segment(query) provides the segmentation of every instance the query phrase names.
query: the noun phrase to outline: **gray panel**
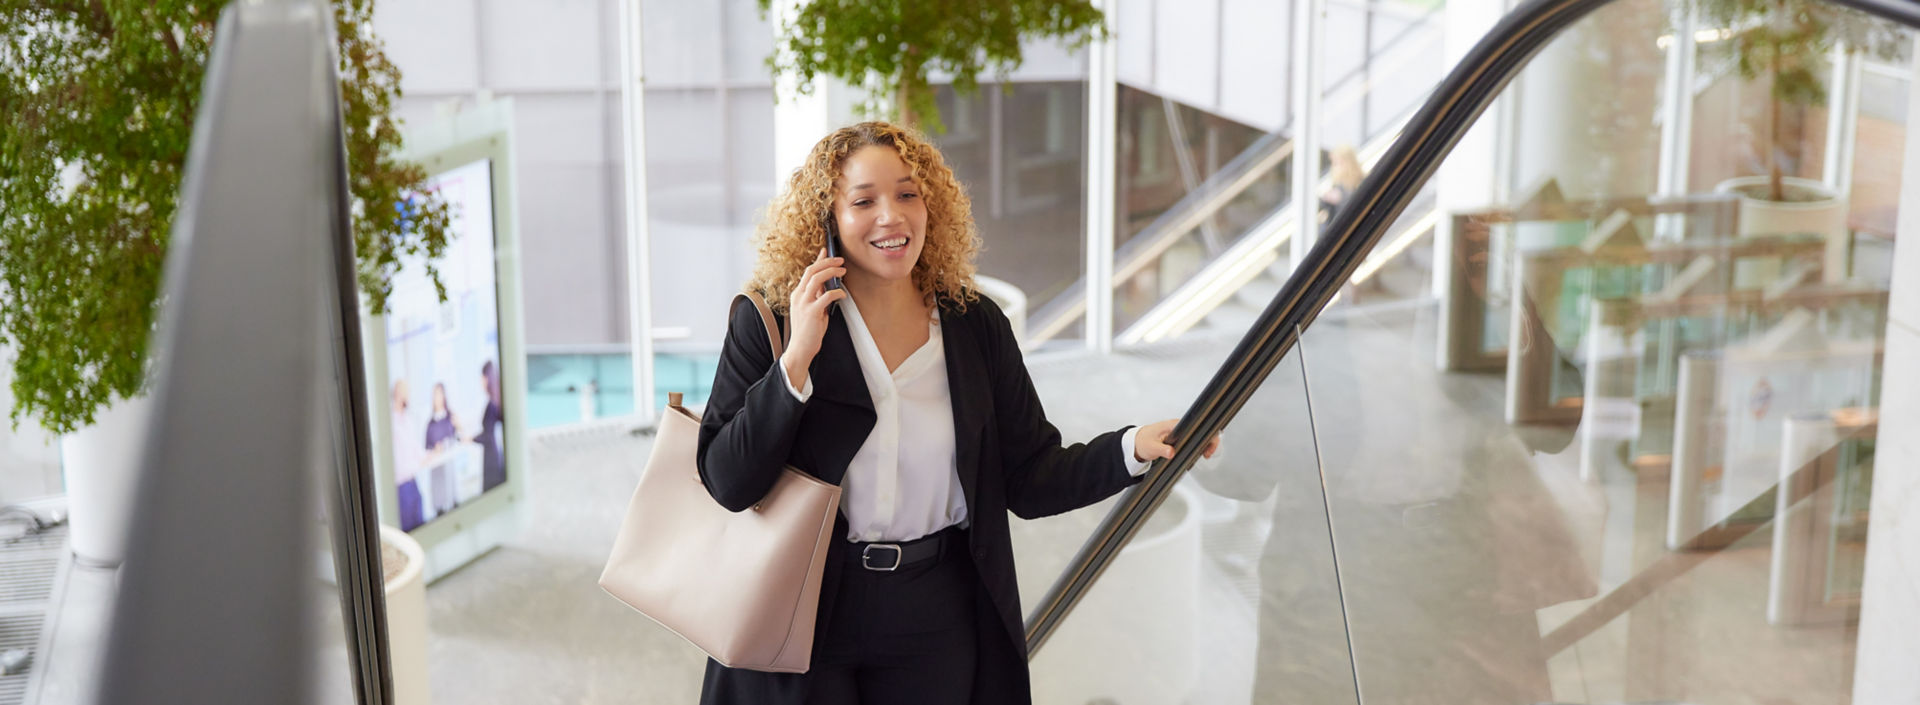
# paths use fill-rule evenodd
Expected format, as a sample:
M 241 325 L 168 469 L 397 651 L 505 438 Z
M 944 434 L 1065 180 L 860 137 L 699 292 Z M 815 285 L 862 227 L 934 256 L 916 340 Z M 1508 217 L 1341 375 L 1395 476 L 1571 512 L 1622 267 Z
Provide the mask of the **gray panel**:
M 590 94 L 565 94 L 557 95 L 525 94 L 514 97 L 514 126 L 518 160 L 522 165 L 559 163 L 576 164 L 601 164 L 620 160 L 620 134 L 616 131 L 609 135 L 602 97 Z M 603 102 L 617 110 L 620 103 L 620 94 L 609 92 Z
M 715 42 L 724 35 L 718 4 L 708 2 L 685 2 L 681 0 L 642 0 L 643 11 L 642 48 L 648 87 L 656 88 L 716 85 L 722 77 L 720 70 L 721 51 Z
M 722 123 L 717 92 L 712 90 L 649 89 L 645 93 L 646 156 L 651 199 L 660 196 L 662 189 L 696 184 L 717 185 L 723 177 L 723 140 L 714 138 L 714 128 Z
M 521 250 L 526 339 L 531 346 L 626 343 L 624 319 L 616 320 L 614 305 L 625 296 L 624 286 L 613 277 L 625 266 L 611 242 L 624 236 L 624 229 L 610 229 L 607 199 L 618 197 L 606 166 L 523 162 L 519 165 Z M 611 225 L 624 228 L 624 220 L 615 220 Z
M 613 83 L 617 79 L 600 75 L 603 49 L 597 43 L 601 11 L 597 0 L 544 0 L 538 3 L 519 0 L 479 0 L 480 25 L 484 75 L 489 87 L 499 91 L 511 91 L 532 88 L 593 88 Z
M 409 93 L 469 93 L 479 87 L 478 48 L 476 44 L 474 0 L 381 0 L 376 7 L 375 32 L 382 39 L 386 55 L 402 72 L 402 88 Z
M 748 83 L 771 86 L 772 82 L 771 74 L 764 62 L 773 49 L 774 32 L 770 20 L 762 20 L 757 0 L 724 0 L 725 13 L 726 73 L 728 81 L 735 84 Z
M 99 680 L 102 703 L 311 702 L 314 623 L 304 618 L 325 596 L 314 572 L 318 520 L 327 515 L 334 530 L 339 582 L 361 704 L 388 702 L 383 603 L 377 587 L 378 559 L 365 553 L 372 524 L 371 498 L 365 494 L 364 423 L 350 414 L 362 404 L 350 391 L 360 373 L 346 346 L 357 343 L 357 329 L 340 329 L 342 319 L 356 321 L 348 268 L 344 181 L 331 33 L 332 13 L 323 3 L 234 4 L 224 13 L 210 65 L 163 281 L 165 289 L 156 343 L 154 414 L 146 435 L 131 534 Z M 321 482 L 333 490 L 333 513 L 323 514 Z

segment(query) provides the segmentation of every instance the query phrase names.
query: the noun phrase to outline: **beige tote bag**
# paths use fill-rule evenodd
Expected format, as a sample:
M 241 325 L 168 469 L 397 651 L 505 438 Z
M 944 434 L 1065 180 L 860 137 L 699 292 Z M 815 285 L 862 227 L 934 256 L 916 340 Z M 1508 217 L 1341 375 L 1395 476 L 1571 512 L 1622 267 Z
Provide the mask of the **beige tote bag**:
M 690 642 L 727 667 L 799 674 L 809 669 L 822 574 L 841 495 L 841 488 L 787 467 L 759 505 L 738 513 L 727 511 L 711 497 L 698 476 L 696 461 L 700 419 L 681 405 L 680 394 L 671 394 L 656 433 L 654 444 L 599 582 L 607 592 Z M 775 360 L 783 349 L 772 314 L 758 295 L 748 294 L 764 321 Z

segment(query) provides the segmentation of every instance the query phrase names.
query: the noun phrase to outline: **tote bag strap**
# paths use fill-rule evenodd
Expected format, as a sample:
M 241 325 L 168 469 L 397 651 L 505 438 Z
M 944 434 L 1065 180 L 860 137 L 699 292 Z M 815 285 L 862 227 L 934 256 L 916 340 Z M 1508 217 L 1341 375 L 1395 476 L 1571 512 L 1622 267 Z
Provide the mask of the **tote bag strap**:
M 785 332 L 778 327 L 777 322 L 769 306 L 761 295 L 754 291 L 748 291 L 742 295 L 750 300 L 759 313 L 766 331 L 773 359 L 778 360 L 783 353 Z M 734 305 L 738 304 L 737 298 Z

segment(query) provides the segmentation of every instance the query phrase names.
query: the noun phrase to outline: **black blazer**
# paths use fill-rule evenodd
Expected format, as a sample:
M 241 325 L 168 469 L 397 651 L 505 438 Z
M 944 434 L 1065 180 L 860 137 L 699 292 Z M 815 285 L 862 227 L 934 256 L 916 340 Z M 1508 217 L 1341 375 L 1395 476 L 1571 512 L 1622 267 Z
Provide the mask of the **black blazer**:
M 1138 481 L 1128 474 L 1120 440 L 1126 429 L 1105 433 L 1086 443 L 1062 447 L 1059 431 L 1047 421 L 1005 314 L 983 296 L 961 312 L 951 301 L 941 300 L 939 315 L 954 413 L 957 470 L 969 509 L 971 554 L 982 583 L 978 605 L 980 654 L 974 701 L 981 703 L 1030 703 L 1030 685 L 1007 513 L 1033 519 L 1091 505 Z M 699 434 L 699 473 L 713 497 L 731 511 L 742 511 L 762 499 L 783 467 L 788 464 L 837 485 L 877 419 L 844 317 L 834 306 L 820 349 L 809 370 L 815 392 L 804 405 L 785 387 L 756 308 L 737 299 Z M 701 703 L 801 704 L 805 699 L 805 675 L 727 669 L 709 659 Z M 829 569 L 823 578 L 816 641 L 826 633 L 840 572 Z M 843 514 L 829 552 L 829 565 L 838 565 L 849 546 Z

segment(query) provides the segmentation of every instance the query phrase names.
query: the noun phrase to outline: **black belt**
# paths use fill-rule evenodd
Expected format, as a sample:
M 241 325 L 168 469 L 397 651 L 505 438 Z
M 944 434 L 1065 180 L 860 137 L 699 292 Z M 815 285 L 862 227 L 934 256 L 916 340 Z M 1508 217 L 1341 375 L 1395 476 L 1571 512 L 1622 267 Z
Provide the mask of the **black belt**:
M 914 564 L 939 557 L 949 542 L 960 541 L 965 535 L 957 525 L 914 540 L 903 542 L 876 542 L 870 543 L 852 542 L 852 549 L 847 555 L 867 570 L 889 572 Z

